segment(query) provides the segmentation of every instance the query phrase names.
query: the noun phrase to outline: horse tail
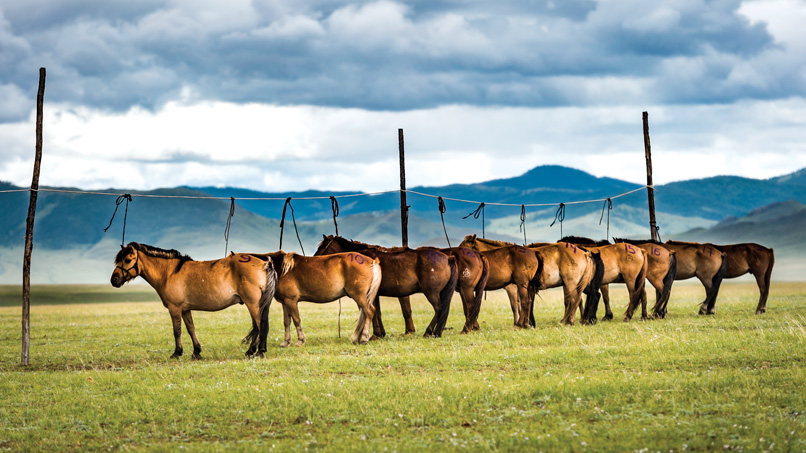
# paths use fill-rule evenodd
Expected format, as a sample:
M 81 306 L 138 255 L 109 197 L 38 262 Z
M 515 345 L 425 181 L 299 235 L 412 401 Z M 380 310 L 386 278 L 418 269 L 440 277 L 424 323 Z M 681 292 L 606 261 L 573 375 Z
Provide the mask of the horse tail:
M 676 254 L 671 250 L 670 255 L 669 266 L 666 274 L 663 279 L 663 289 L 656 301 L 653 311 L 655 315 L 665 316 L 666 308 L 670 295 L 672 285 L 675 279 L 677 268 L 677 261 Z
M 482 272 L 479 280 L 474 289 L 475 298 L 474 299 L 474 305 L 469 314 L 469 321 L 471 325 L 475 323 L 480 313 L 484 290 L 488 281 L 490 268 L 487 258 L 479 254 L 479 256 L 482 262 Z
M 529 304 L 529 325 L 532 327 L 536 327 L 536 323 L 534 317 L 534 300 L 537 295 L 539 290 L 542 285 L 542 277 L 544 262 L 542 257 L 539 253 L 535 253 L 538 263 L 537 269 L 534 276 L 532 278 L 529 283 L 528 292 Z
M 646 277 L 648 270 L 648 256 L 644 253 L 644 260 L 643 265 L 641 270 L 638 274 L 635 283 L 636 293 L 642 293 L 645 289 L 646 281 Z
M 372 277 L 370 286 L 367 292 L 367 298 L 368 304 L 373 307 L 373 313 L 374 311 L 374 302 L 377 296 L 381 282 L 382 278 L 382 272 L 379 258 L 374 258 L 372 265 Z
M 774 252 L 772 248 L 769 248 L 769 263 L 764 275 L 765 291 L 761 296 L 763 303 L 759 303 L 760 308 L 766 311 L 766 302 L 769 294 L 771 277 L 772 272 L 775 260 L 774 256 Z
M 434 336 L 440 337 L 447 322 L 450 310 L 451 301 L 458 281 L 458 268 L 455 257 L 449 255 L 448 259 L 450 270 L 450 279 L 440 292 L 440 306 L 439 313 L 437 313 L 437 323 L 434 329 Z
M 603 261 L 599 252 L 591 252 L 591 254 L 585 274 L 581 280 L 578 291 L 583 292 L 587 295 L 585 306 L 583 312 L 583 323 L 596 324 L 596 315 L 600 298 L 600 292 L 605 271 L 605 266 Z
M 247 336 L 243 339 L 243 343 L 251 343 L 256 336 L 259 339 L 258 352 L 266 352 L 266 344 L 269 328 L 269 310 L 276 290 L 277 276 L 272 260 L 270 259 L 265 262 L 264 267 L 266 278 L 266 282 L 259 301 L 259 312 L 260 324 L 256 325 L 253 321 L 253 327 Z
M 724 252 L 721 254 L 722 262 L 718 270 L 712 279 L 712 284 L 710 290 L 706 293 L 707 313 L 713 313 L 715 308 L 716 299 L 718 294 L 719 288 L 726 272 L 727 268 L 727 256 Z

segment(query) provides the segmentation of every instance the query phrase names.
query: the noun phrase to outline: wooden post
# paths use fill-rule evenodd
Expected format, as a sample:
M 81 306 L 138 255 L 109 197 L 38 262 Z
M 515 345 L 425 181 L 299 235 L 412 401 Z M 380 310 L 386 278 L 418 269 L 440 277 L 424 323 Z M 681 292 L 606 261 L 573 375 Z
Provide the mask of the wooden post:
M 649 216 L 649 222 L 652 241 L 658 241 L 659 239 L 657 229 L 655 213 L 655 206 L 652 170 L 651 151 L 648 120 L 648 112 L 643 112 L 643 128 L 645 151 L 647 178 L 647 185 Z
M 27 219 L 23 267 L 23 290 L 22 313 L 22 343 L 21 364 L 27 366 L 29 362 L 30 324 L 30 271 L 33 242 L 33 229 L 39 184 L 40 166 L 42 150 L 43 104 L 46 74 L 46 70 L 43 66 L 40 70 L 39 84 L 37 98 L 37 105 L 35 158 Z
M 409 206 L 407 205 L 406 196 L 405 170 L 404 147 L 404 142 L 403 129 L 398 129 L 399 149 L 400 173 L 400 181 L 401 221 L 402 246 L 407 247 L 408 245 L 408 212 Z

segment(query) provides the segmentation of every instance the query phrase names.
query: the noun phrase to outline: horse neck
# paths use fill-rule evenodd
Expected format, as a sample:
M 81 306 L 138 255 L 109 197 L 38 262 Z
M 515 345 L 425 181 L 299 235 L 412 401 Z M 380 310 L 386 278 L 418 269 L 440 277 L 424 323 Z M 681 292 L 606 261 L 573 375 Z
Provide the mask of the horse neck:
M 138 256 L 140 269 L 140 276 L 154 288 L 159 293 L 166 285 L 169 274 L 172 274 L 179 260 L 175 258 L 160 258 L 147 255 L 141 252 Z

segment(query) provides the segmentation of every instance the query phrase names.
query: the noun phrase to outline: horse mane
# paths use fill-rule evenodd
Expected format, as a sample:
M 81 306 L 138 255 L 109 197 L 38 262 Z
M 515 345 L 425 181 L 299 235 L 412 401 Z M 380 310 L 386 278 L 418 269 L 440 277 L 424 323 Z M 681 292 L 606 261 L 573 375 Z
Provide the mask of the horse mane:
M 672 240 L 668 240 L 667 239 L 666 244 L 677 245 L 687 245 L 698 246 L 704 243 L 693 242 L 679 241 Z
M 517 245 L 517 244 L 505 241 L 489 239 L 485 238 L 480 238 L 476 237 L 474 241 L 481 242 L 499 247 L 506 247 L 510 246 Z
M 282 277 L 292 270 L 294 266 L 294 258 L 297 254 L 292 252 L 277 251 L 263 255 L 272 261 L 274 267 L 278 272 L 278 277 Z
M 127 249 L 130 247 L 135 250 L 148 256 L 153 257 L 167 259 L 179 259 L 179 263 L 178 263 L 175 271 L 178 272 L 184 263 L 194 260 L 189 256 L 181 253 L 174 249 L 167 250 L 144 244 L 134 242 L 130 242 L 126 247 L 121 249 L 116 256 L 115 263 L 116 263 L 123 259 Z
M 349 239 L 339 236 L 329 236 L 325 236 L 318 246 L 320 250 L 327 242 L 328 246 L 331 243 L 336 242 L 348 249 L 350 251 L 359 251 L 365 249 L 370 249 L 382 252 L 393 253 L 397 253 L 409 250 L 411 249 L 407 247 L 386 247 L 365 243 L 358 241 Z
M 601 240 L 594 240 L 586 237 L 570 236 L 565 236 L 558 242 L 564 242 L 571 243 L 577 245 L 583 245 L 602 246 L 611 244 L 607 239 Z
M 617 243 L 627 243 L 633 245 L 654 244 L 658 245 L 662 245 L 662 243 L 658 241 L 651 239 L 638 239 L 616 238 L 614 236 L 613 240 Z

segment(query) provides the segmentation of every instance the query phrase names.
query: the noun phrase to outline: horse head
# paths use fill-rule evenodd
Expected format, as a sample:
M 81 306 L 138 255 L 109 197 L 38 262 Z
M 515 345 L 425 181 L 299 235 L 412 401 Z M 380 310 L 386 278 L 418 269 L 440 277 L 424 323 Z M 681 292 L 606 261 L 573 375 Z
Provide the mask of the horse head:
M 137 277 L 140 273 L 138 243 L 131 242 L 125 247 L 121 246 L 121 249 L 116 256 L 115 261 L 115 267 L 110 280 L 112 286 L 119 288 L 125 283 Z

